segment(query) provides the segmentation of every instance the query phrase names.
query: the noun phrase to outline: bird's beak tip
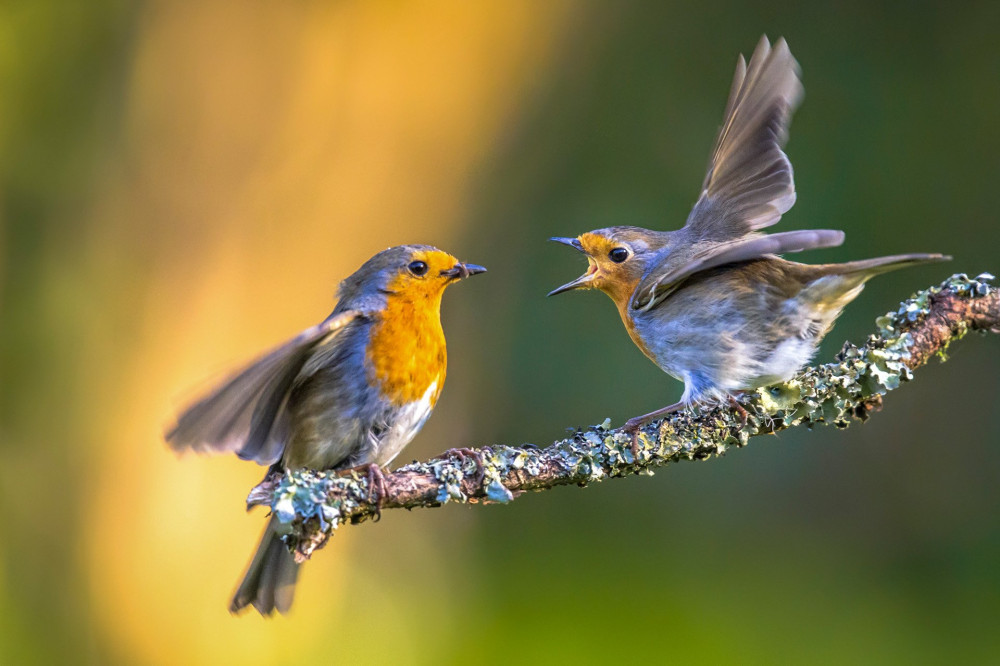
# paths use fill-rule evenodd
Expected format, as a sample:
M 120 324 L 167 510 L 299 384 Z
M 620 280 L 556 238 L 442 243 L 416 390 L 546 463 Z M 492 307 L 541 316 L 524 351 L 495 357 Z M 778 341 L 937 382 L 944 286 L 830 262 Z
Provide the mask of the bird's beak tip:
M 583 288 L 589 288 L 593 277 L 592 273 L 588 272 L 576 279 L 549 292 L 546 296 L 551 296 L 566 292 L 571 290 Z M 552 237 L 548 240 L 563 244 L 573 248 L 579 252 L 587 254 L 578 238 L 562 237 Z
M 572 290 L 583 288 L 589 288 L 592 277 L 591 273 L 587 273 L 574 280 L 559 287 L 549 292 L 547 296 L 552 296 Z
M 552 237 L 548 239 L 553 242 L 556 242 L 572 247 L 578 251 L 583 252 L 583 248 L 578 238 L 560 237 Z
M 453 268 L 441 271 L 441 275 L 454 279 L 464 279 L 470 276 L 487 272 L 486 268 L 480 265 L 465 263 L 458 263 Z

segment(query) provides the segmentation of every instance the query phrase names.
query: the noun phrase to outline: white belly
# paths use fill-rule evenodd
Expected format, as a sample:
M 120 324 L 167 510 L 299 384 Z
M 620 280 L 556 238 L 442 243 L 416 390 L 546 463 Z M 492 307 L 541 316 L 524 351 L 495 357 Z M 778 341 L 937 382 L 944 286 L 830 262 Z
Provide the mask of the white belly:
M 423 426 L 429 416 L 434 406 L 432 401 L 437 392 L 438 386 L 438 380 L 434 380 L 420 399 L 401 408 L 391 426 L 382 436 L 375 446 L 374 459 L 380 465 L 388 465 L 415 436 Z
M 799 369 L 809 362 L 815 350 L 813 339 L 803 339 L 799 337 L 794 337 L 786 339 L 779 344 L 761 366 L 760 374 L 748 388 L 756 388 L 786 381 L 792 377 Z

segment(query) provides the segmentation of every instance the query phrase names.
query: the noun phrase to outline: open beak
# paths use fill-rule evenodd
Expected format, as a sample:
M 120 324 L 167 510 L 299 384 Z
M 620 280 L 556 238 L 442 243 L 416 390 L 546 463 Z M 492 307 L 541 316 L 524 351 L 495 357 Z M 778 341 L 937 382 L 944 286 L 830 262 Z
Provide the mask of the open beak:
M 580 242 L 577 238 L 557 237 L 553 237 L 548 240 L 564 244 L 568 246 L 572 247 L 578 251 L 583 252 L 583 248 Z
M 460 263 L 450 269 L 444 270 L 441 271 L 440 275 L 456 279 L 463 279 L 473 275 L 487 272 L 486 268 L 475 264 Z
M 551 291 L 546 295 L 551 296 L 575 289 L 584 288 L 589 288 L 592 281 L 596 273 L 592 267 L 588 272 L 576 279 Z M 584 250 L 578 238 L 557 237 L 553 237 L 548 240 L 570 246 L 583 254 Z
M 575 289 L 586 288 L 590 288 L 590 284 L 597 273 L 587 271 L 588 272 L 578 278 L 555 289 L 548 293 L 547 296 L 551 296 Z

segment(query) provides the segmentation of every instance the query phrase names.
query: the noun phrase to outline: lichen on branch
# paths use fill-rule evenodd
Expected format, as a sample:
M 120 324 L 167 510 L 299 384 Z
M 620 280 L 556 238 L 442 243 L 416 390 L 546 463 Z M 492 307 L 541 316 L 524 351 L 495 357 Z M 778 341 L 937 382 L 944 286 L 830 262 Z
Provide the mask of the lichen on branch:
M 401 467 L 385 477 L 386 496 L 382 498 L 381 509 L 431 507 L 453 502 L 476 503 L 507 503 L 527 490 L 542 490 L 562 485 L 582 485 L 612 477 L 654 473 L 653 469 L 684 460 L 704 460 L 723 454 L 730 446 L 744 447 L 752 437 L 799 425 L 830 424 L 843 428 L 855 420 L 863 421 L 881 406 L 882 396 L 913 378 L 913 372 L 936 354 L 944 360 L 949 345 L 972 331 L 1000 333 L 1000 290 L 992 284 L 993 276 L 985 273 L 971 279 L 962 273 L 916 294 L 876 321 L 877 331 L 861 346 L 846 343 L 833 362 L 805 369 L 787 383 L 742 394 L 740 402 L 748 414 L 746 420 L 731 406 L 682 411 L 642 428 L 638 437 L 638 455 L 633 455 L 631 435 L 610 427 L 610 421 L 581 430 L 544 448 L 499 445 L 482 447 L 475 456 L 453 454 Z M 299 561 L 307 560 L 341 525 L 361 522 L 376 516 L 380 508 L 370 494 L 366 474 L 300 470 L 268 478 L 251 492 L 247 506 L 268 505 L 287 529 L 284 539 Z

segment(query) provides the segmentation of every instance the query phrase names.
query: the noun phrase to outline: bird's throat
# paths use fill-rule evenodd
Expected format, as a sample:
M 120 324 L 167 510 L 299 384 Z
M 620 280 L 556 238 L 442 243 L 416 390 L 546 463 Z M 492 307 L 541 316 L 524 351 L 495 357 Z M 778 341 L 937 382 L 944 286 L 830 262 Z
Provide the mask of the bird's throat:
M 656 359 L 644 342 L 637 329 L 628 306 L 628 300 L 620 304 L 616 302 L 621 318 L 630 337 L 643 354 L 656 363 Z
M 440 320 L 441 291 L 434 293 L 393 293 L 388 296 L 386 307 L 374 323 L 367 351 L 370 384 L 378 388 L 384 397 L 398 407 L 421 399 L 434 382 L 438 386 L 429 397 L 432 405 L 436 403 L 445 379 L 447 360 L 445 340 Z

